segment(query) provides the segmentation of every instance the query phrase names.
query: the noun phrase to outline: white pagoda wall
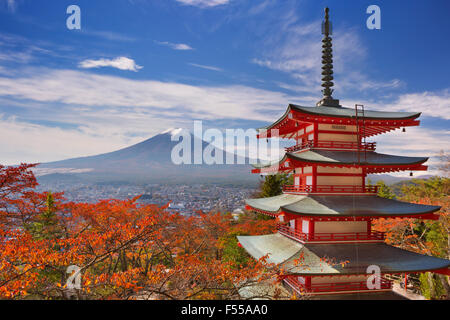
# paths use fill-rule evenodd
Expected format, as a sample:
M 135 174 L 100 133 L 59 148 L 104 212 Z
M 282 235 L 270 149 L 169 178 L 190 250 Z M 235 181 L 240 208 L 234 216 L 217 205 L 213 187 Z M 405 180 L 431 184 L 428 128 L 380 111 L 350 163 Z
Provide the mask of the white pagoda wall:
M 328 276 L 312 277 L 311 280 L 311 284 L 330 283 L 354 282 L 356 282 L 367 281 L 367 277 L 371 275 L 351 275 L 349 276 Z
M 316 221 L 314 227 L 314 233 L 342 233 L 363 232 L 367 232 L 367 221 Z
M 317 172 L 320 173 L 338 173 L 361 174 L 362 172 L 362 168 L 348 168 L 328 167 L 324 167 L 320 166 L 317 168 Z
M 337 132 L 336 134 L 330 133 L 320 133 L 319 131 L 318 138 L 319 141 L 340 141 L 353 142 L 357 142 L 356 126 L 352 125 L 341 125 L 323 124 L 319 124 L 318 127 L 319 130 L 333 131 Z M 356 134 L 339 134 L 338 132 L 350 132 Z
M 317 178 L 317 185 L 349 185 L 362 186 L 364 181 L 364 177 L 358 176 L 322 176 L 318 175 Z M 318 166 L 317 171 L 319 173 L 326 173 L 347 174 L 362 174 L 362 168 L 344 168 L 322 167 Z
M 317 184 L 318 186 L 323 185 L 342 185 L 357 186 L 361 186 L 363 182 L 363 177 L 353 176 L 318 176 L 317 179 Z

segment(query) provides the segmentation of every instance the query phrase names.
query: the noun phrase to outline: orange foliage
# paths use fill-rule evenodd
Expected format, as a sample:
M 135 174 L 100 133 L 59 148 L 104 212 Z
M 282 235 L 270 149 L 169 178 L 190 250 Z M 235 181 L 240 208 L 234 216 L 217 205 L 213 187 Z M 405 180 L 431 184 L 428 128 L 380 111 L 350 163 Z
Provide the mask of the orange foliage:
M 201 214 L 197 217 L 185 217 L 167 212 L 164 207 L 137 204 L 137 198 L 123 201 L 105 200 L 94 204 L 82 203 L 65 203 L 61 194 L 55 194 L 56 221 L 58 232 L 49 238 L 37 238 L 28 226 L 40 221 L 41 214 L 46 210 L 46 193 L 37 193 L 32 190 L 37 184 L 31 171 L 32 165 L 22 165 L 16 168 L 0 167 L 0 297 L 20 299 L 24 297 L 54 299 L 68 298 L 73 295 L 85 299 L 220 299 L 237 298 L 240 288 L 265 280 L 274 280 L 279 270 L 273 266 L 268 266 L 264 259 L 257 261 L 249 260 L 248 264 L 238 266 L 229 261 L 224 261 L 221 256 L 221 240 L 228 234 L 237 233 L 255 234 L 272 232 L 275 226 L 273 221 L 257 220 L 250 216 L 245 216 L 237 224 L 230 215 L 215 213 Z M 81 287 L 73 289 L 66 282 L 70 275 L 67 271 L 69 265 L 79 266 L 81 276 Z

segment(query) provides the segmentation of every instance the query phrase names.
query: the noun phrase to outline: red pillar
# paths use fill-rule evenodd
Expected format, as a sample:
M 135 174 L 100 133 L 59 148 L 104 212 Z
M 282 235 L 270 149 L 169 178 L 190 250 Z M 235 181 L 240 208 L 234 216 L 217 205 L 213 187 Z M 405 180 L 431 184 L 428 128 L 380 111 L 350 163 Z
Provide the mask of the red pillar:
M 316 144 L 318 141 L 318 123 L 316 122 L 315 121 L 313 129 L 314 131 L 314 142 L 316 146 L 318 144 Z
M 405 273 L 404 278 L 405 293 L 407 293 L 407 276 L 408 278 L 407 273 Z
M 312 238 L 314 235 L 315 229 L 314 225 L 315 221 L 314 220 L 310 218 L 309 220 L 308 227 L 308 235 L 309 239 L 314 239 Z
M 318 166 L 314 165 L 312 167 L 312 188 L 313 192 L 316 192 L 317 190 L 317 167 Z
M 370 234 L 371 232 L 372 225 L 372 221 L 370 218 L 367 222 L 367 233 Z
M 311 288 L 311 276 L 306 276 L 305 279 L 305 286 L 307 290 L 310 290 Z

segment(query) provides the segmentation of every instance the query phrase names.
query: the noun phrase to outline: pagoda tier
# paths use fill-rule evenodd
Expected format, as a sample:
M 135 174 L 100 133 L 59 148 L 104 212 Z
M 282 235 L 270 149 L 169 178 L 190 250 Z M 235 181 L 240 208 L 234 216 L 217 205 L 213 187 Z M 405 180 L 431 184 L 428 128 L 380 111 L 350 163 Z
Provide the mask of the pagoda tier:
M 252 173 L 290 172 L 292 172 L 297 168 L 307 167 L 320 165 L 321 167 L 349 168 L 354 167 L 363 168 L 365 173 L 377 173 L 410 170 L 427 170 L 427 166 L 421 165 L 429 159 L 426 157 L 413 157 L 399 156 L 377 153 L 373 151 L 368 152 L 348 151 L 320 150 L 313 149 L 295 153 L 287 152 L 281 160 L 267 164 L 254 164 Z
M 359 129 L 361 136 L 368 137 L 391 131 L 402 127 L 417 126 L 421 123 L 415 119 L 419 117 L 421 113 L 409 112 L 396 112 L 364 111 L 363 115 L 360 110 L 350 108 L 322 106 L 316 107 L 307 107 L 290 104 L 289 105 L 284 115 L 274 123 L 266 127 L 258 129 L 259 133 L 258 138 L 266 138 L 278 136 L 284 138 L 294 138 L 300 129 L 310 131 L 315 127 L 319 133 L 327 133 L 335 126 L 352 126 Z M 271 130 L 279 130 L 277 134 Z
M 238 240 L 251 256 L 257 259 L 267 256 L 266 262 L 279 265 L 287 274 L 312 276 L 317 275 L 327 276 L 361 274 L 365 274 L 369 265 L 376 265 L 380 267 L 381 274 L 391 274 L 409 272 L 417 272 L 437 270 L 444 270 L 450 267 L 450 260 L 419 254 L 398 248 L 382 243 L 356 243 L 348 244 L 344 243 L 326 244 L 302 244 L 278 233 L 258 236 L 238 236 Z
M 238 241 L 254 259 L 266 258 L 266 262 L 278 265 L 283 271 L 283 280 L 287 286 L 301 294 L 307 293 L 315 295 L 360 292 L 369 292 L 390 291 L 392 287 L 392 282 L 383 277 L 380 278 L 380 285 L 376 289 L 367 287 L 368 280 L 371 275 L 368 271 L 369 266 L 378 266 L 381 275 L 390 274 L 410 273 L 430 271 L 449 275 L 450 261 L 445 259 L 422 255 L 390 246 L 383 243 L 356 243 L 348 244 L 336 243 L 324 245 L 320 244 L 303 244 L 279 234 L 271 234 L 260 236 L 239 236 Z
M 431 219 L 435 219 L 439 216 L 432 214 L 441 208 L 438 206 L 425 205 L 403 202 L 396 200 L 379 197 L 375 195 L 371 196 L 358 196 L 354 197 L 350 196 L 332 195 L 305 195 L 284 194 L 268 198 L 250 199 L 246 199 L 247 209 L 273 216 L 285 215 L 284 221 L 299 218 L 299 216 L 313 218 L 342 219 L 362 217 L 381 218 L 410 217 Z

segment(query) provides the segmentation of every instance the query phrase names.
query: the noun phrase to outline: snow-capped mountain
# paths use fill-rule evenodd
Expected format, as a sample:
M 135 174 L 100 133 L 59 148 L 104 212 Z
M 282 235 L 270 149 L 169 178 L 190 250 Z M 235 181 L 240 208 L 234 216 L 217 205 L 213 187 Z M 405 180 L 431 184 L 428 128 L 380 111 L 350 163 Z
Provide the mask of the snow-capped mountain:
M 99 182 L 117 181 L 130 182 L 167 183 L 213 182 L 220 183 L 257 181 L 256 177 L 250 173 L 251 165 L 208 165 L 204 164 L 200 165 L 189 164 L 175 165 L 170 158 L 173 147 L 180 141 L 172 141 L 172 137 L 182 132 L 182 128 L 171 128 L 159 134 L 139 143 L 113 152 L 92 156 L 69 159 L 55 162 L 39 164 L 35 172 L 40 181 L 57 180 L 65 181 L 69 180 Z M 193 154 L 194 137 L 191 133 L 192 148 L 190 153 Z M 205 141 L 200 141 L 204 150 L 207 145 Z

